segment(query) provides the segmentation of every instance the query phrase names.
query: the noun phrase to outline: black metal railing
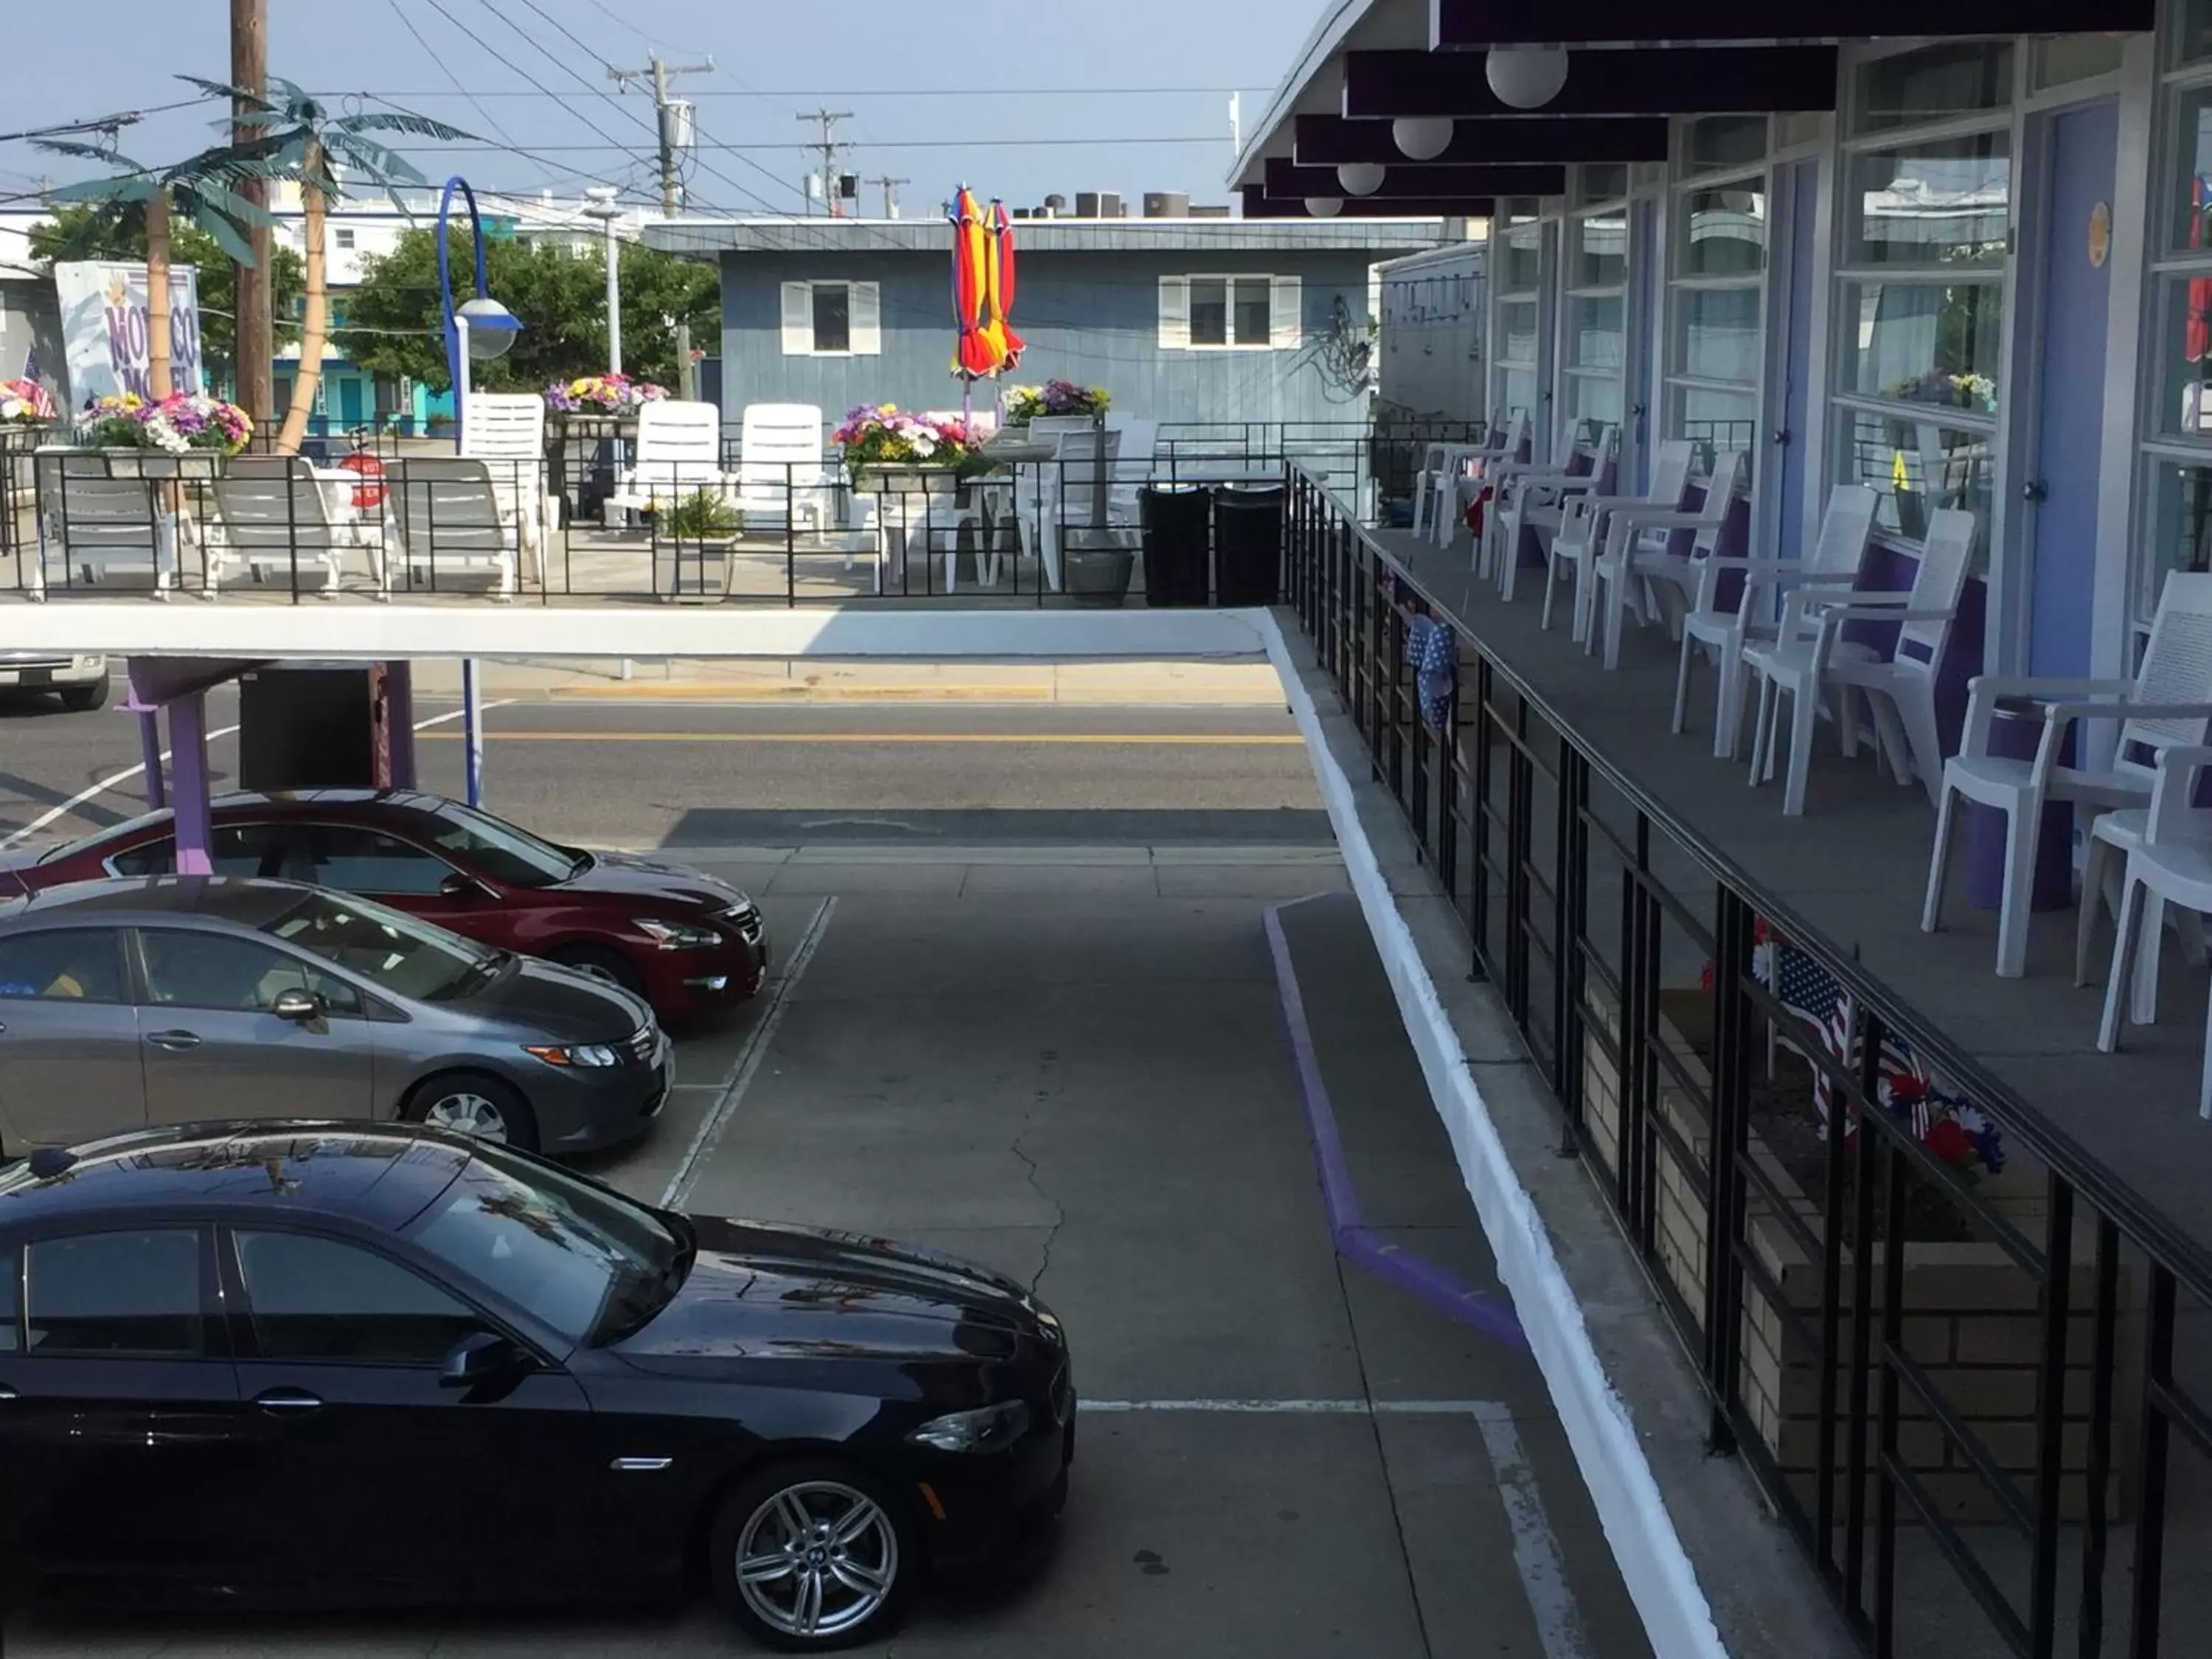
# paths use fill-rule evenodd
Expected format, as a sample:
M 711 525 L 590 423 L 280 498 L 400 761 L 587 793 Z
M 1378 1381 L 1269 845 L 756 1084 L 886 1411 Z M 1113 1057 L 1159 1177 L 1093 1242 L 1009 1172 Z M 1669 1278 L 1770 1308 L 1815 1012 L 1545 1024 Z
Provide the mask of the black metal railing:
M 639 459 L 617 422 L 568 417 L 554 424 L 544 454 L 459 459 L 447 444 L 368 432 L 312 444 L 289 463 L 270 453 L 266 432 L 242 455 L 72 449 L 47 441 L 33 453 L 0 452 L 0 589 L 45 599 L 147 592 L 289 599 L 477 596 L 525 602 L 650 600 L 793 605 L 939 599 L 1042 605 L 1119 604 L 1146 562 L 1199 561 L 1202 574 L 1176 579 L 1176 599 L 1149 578 L 1141 586 L 1152 603 L 1250 603 L 1251 581 L 1214 582 L 1212 516 L 1194 552 L 1187 531 L 1146 530 L 1146 493 L 1281 487 L 1293 461 L 1377 514 L 1409 486 L 1426 443 L 1468 436 L 1463 423 L 1417 423 L 1389 429 L 1256 422 L 1164 427 L 1149 455 L 1029 450 L 977 477 L 926 465 L 854 477 L 832 449 L 818 460 L 750 454 L 722 437 L 693 459 Z
M 2200 1243 L 2145 1206 L 2091 1155 L 1942 1036 L 1939 1011 L 1905 1006 L 1591 744 L 1524 678 L 1444 616 L 1340 495 L 1293 469 L 1284 588 L 1370 754 L 1470 935 L 1472 975 L 1494 985 L 1559 1105 L 1562 1150 L 1584 1160 L 1644 1265 L 1708 1396 L 1711 1447 L 1739 1455 L 1799 1540 L 1864 1650 L 1880 1655 L 2190 1656 L 2206 1651 L 2205 1545 L 2212 1540 L 2212 1267 Z M 1450 628 L 1448 672 L 1435 672 L 1437 628 Z

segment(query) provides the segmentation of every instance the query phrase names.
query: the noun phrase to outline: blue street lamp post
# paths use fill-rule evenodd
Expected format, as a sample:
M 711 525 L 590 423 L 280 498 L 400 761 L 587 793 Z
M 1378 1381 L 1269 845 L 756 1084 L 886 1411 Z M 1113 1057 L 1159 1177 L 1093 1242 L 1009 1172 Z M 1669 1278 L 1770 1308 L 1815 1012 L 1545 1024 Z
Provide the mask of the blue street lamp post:
M 465 453 L 465 419 L 472 360 L 494 360 L 507 354 L 521 325 L 504 306 L 489 295 L 483 228 L 473 190 L 457 175 L 447 180 L 441 193 L 436 240 L 441 312 L 454 408 L 454 434 L 457 452 Z M 476 662 L 471 659 L 462 663 L 463 715 L 467 801 L 472 807 L 482 804 L 482 750 L 480 690 Z M 448 223 L 456 192 L 465 199 L 472 233 L 475 295 L 457 307 L 453 299 L 448 244 Z

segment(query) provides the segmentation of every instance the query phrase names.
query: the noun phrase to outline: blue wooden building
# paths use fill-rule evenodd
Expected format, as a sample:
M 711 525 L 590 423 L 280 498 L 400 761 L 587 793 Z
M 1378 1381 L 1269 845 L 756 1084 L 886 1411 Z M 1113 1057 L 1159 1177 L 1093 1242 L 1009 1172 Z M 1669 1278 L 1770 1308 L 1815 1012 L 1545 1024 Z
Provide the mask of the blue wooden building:
M 1437 243 L 1443 222 L 1349 222 L 1166 218 L 1016 221 L 1018 287 L 1012 322 L 1029 347 L 1012 384 L 1036 384 L 1054 377 L 1108 387 L 1119 410 L 1164 422 L 1364 422 L 1369 409 L 1373 270 L 1381 262 Z M 962 388 L 951 369 L 954 343 L 950 228 L 939 220 L 688 219 L 647 227 L 649 244 L 720 261 L 723 292 L 723 408 L 734 424 L 748 403 L 817 404 L 831 422 L 858 404 L 890 402 L 912 410 L 957 407 Z M 976 389 L 978 408 L 995 394 L 988 384 Z

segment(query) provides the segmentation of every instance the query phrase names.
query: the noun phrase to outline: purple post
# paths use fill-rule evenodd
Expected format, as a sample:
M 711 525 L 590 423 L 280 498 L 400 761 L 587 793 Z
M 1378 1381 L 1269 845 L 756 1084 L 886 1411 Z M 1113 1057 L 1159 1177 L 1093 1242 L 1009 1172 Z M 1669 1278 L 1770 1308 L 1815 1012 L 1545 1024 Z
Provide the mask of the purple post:
M 394 789 L 413 789 L 417 787 L 414 722 L 412 716 L 411 660 L 386 662 L 384 683 L 390 766 L 390 785 Z
M 173 767 L 176 872 L 181 875 L 211 875 L 211 826 L 210 815 L 204 692 L 194 691 L 168 702 Z
M 146 778 L 146 793 L 149 807 L 158 810 L 167 805 L 157 711 L 149 708 L 137 713 L 142 750 L 142 759 Z

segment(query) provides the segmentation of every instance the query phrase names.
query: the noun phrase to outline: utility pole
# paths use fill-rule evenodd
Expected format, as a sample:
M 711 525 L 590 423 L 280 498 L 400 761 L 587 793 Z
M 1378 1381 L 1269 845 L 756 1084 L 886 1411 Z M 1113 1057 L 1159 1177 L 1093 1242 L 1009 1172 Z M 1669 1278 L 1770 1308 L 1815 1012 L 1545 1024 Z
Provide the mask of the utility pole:
M 835 112 L 823 108 L 810 113 L 800 113 L 794 118 L 804 123 L 818 123 L 823 131 L 819 146 L 807 145 L 810 149 L 818 148 L 822 157 L 822 190 L 827 212 L 832 216 L 841 216 L 840 200 L 837 192 L 836 156 L 840 150 L 850 148 L 836 143 L 834 137 L 836 122 L 853 118 L 853 112 Z
M 880 185 L 883 191 L 884 211 L 885 219 L 896 219 L 899 217 L 896 191 L 898 186 L 913 181 L 909 179 L 884 176 L 866 181 Z
M 267 430 L 279 412 L 274 408 L 272 248 L 270 226 L 264 223 L 246 227 L 252 264 L 234 265 L 234 368 L 237 400 L 259 428 Z M 264 96 L 267 89 L 267 0 L 231 0 L 231 82 L 240 88 Z M 238 180 L 234 187 L 243 200 L 265 208 L 269 193 L 265 180 L 248 178 Z M 265 128 L 243 120 L 233 127 L 233 142 L 246 145 L 264 137 Z M 240 102 L 234 111 L 234 118 L 250 115 L 250 107 Z
M 608 76 L 626 88 L 633 82 L 650 82 L 657 115 L 658 154 L 664 216 L 673 219 L 678 212 L 681 193 L 677 154 L 696 147 L 692 106 L 688 100 L 671 99 L 668 88 L 672 76 L 711 73 L 715 67 L 710 57 L 702 64 L 670 65 L 655 52 L 645 69 L 630 70 L 608 66 Z

